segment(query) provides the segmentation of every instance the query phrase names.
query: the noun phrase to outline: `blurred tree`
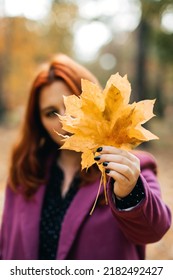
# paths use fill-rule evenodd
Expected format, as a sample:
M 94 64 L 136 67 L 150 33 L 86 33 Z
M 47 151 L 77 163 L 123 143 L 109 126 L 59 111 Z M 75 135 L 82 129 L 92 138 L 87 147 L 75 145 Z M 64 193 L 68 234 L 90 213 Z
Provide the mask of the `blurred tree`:
M 158 103 L 157 108 L 160 116 L 164 115 L 163 105 L 162 107 L 161 104 L 167 106 L 166 102 L 167 103 L 164 97 L 167 94 L 163 94 L 165 90 L 164 87 L 165 83 L 166 84 L 168 88 L 169 80 L 171 80 L 171 84 L 172 84 L 173 76 L 173 47 L 173 33 L 166 33 L 161 30 L 159 30 L 155 35 L 155 42 L 157 47 L 156 49 L 158 56 L 158 66 L 156 87 L 156 91 L 157 99 L 161 101 L 159 102 Z M 167 97 L 168 101 L 168 103 L 172 103 L 172 107 L 173 105 L 173 99 L 172 94 L 171 94 L 172 95 Z M 172 85 L 170 90 L 171 92 L 172 93 L 173 87 Z M 169 75 L 170 79 L 168 80 Z
M 6 24 L 7 24 L 6 20 L 5 22 L 2 16 L 0 19 L 0 123 L 3 122 L 4 116 L 6 109 L 5 102 L 4 97 L 5 99 L 4 92 L 3 83 L 5 75 L 5 52 L 6 54 L 5 45 L 6 45 L 5 42 L 7 37 L 6 34 L 5 29 L 7 28 Z
M 173 33 L 166 33 L 160 30 L 156 35 L 156 42 L 158 54 L 160 61 L 164 64 L 171 64 L 173 67 Z
M 53 52 L 64 52 L 67 54 L 72 55 L 73 35 L 73 25 L 76 19 L 77 15 L 78 9 L 76 4 L 72 3 L 72 1 L 57 0 L 53 0 L 52 4 L 52 8 L 48 18 L 47 24 L 49 25 L 49 31 L 47 34 L 48 45 L 52 45 Z
M 0 26 L 1 30 L 0 35 L 0 80 L 0 122 L 3 122 L 5 117 L 5 114 L 7 110 L 7 98 L 5 88 L 5 81 L 7 76 L 9 72 L 9 67 L 11 59 L 11 43 L 13 35 L 12 32 L 12 22 L 8 19 L 10 18 L 1 18 L 0 21 Z
M 154 43 L 157 54 L 161 55 L 157 51 L 159 47 L 155 39 L 155 34 L 158 33 L 161 27 L 161 18 L 164 11 L 168 6 L 170 4 L 172 4 L 172 0 L 165 0 L 161 1 L 151 0 L 141 0 L 141 6 L 142 14 L 140 23 L 138 27 L 137 33 L 138 45 L 137 62 L 136 75 L 136 91 L 138 94 L 138 98 L 141 99 L 147 98 L 151 90 L 149 87 L 148 78 L 149 72 L 147 68 L 148 59 L 150 58 L 150 53 Z M 160 73 L 156 73 L 157 78 L 157 82 L 155 88 L 155 92 L 157 100 L 157 107 L 159 115 L 162 116 L 163 114 L 163 109 L 162 90 L 162 86 L 161 77 Z M 164 43 L 164 53 L 169 49 L 168 45 Z M 158 87 L 158 81 L 160 82 Z M 165 33 L 165 37 L 167 36 Z M 162 50 L 163 53 L 163 47 Z
M 67 1 L 53 1 L 51 10 L 43 20 L 36 21 L 21 17 L 7 17 L 3 16 L 1 20 L 2 22 L 0 36 L 0 113 L 2 118 L 7 108 L 7 112 L 12 109 L 16 109 L 21 106 L 25 105 L 27 98 L 27 94 L 29 90 L 30 84 L 38 66 L 45 61 L 58 52 L 64 52 L 71 55 L 71 46 L 73 42 L 73 37 L 72 26 L 77 12 L 77 8 L 74 4 Z
M 3 122 L 4 115 L 6 110 L 5 106 L 4 95 L 3 83 L 4 77 L 4 48 L 3 40 L 1 39 L 0 42 L 0 123 Z M 0 19 L 1 33 L 1 37 L 2 39 L 2 29 L 3 21 L 4 20 Z
M 32 58 L 35 52 L 38 48 L 38 44 L 37 37 L 36 33 L 28 31 L 26 24 L 26 19 L 21 17 L 10 17 L 8 18 L 4 18 L 4 20 L 8 21 L 8 29 L 5 30 L 6 38 L 5 48 L 4 65 L 5 76 L 4 77 L 3 85 L 6 104 L 6 108 L 9 109 L 19 105 L 22 102 L 26 100 L 26 87 L 28 82 L 28 78 L 30 78 L 33 73 L 33 67 L 35 67 L 35 64 Z
M 0 98 L 3 96 L 8 97 L 7 101 L 0 102 L 3 113 L 4 108 L 10 108 L 15 107 L 24 103 L 26 99 L 26 92 L 28 92 L 29 83 L 32 79 L 34 73 L 37 66 L 46 60 L 53 54 L 59 52 L 64 52 L 73 57 L 73 24 L 79 19 L 83 23 L 89 21 L 102 21 L 112 32 L 112 42 L 100 52 L 97 58 L 97 64 L 93 71 L 97 73 L 104 84 L 107 77 L 103 78 L 103 69 L 99 64 L 100 59 L 99 55 L 106 53 L 111 54 L 116 58 L 116 63 L 113 69 L 107 70 L 107 76 L 117 67 L 118 71 L 122 70 L 122 74 L 130 72 L 131 77 L 134 70 L 134 66 L 137 60 L 136 75 L 133 74 L 136 78 L 136 90 L 134 90 L 138 95 L 138 99 L 148 98 L 151 88 L 150 80 L 153 76 L 155 72 L 150 71 L 151 64 L 157 63 L 157 55 L 161 66 L 169 64 L 171 60 L 168 56 L 168 50 L 171 38 L 168 34 L 161 32 L 160 28 L 161 16 L 172 0 L 165 0 L 161 1 L 157 0 L 140 0 L 142 12 L 141 21 L 136 34 L 136 31 L 131 34 L 131 39 L 126 41 L 126 44 L 120 45 L 118 41 L 121 36 L 120 33 L 115 34 L 112 26 L 114 15 L 111 16 L 102 14 L 85 19 L 78 18 L 78 6 L 79 2 L 67 0 L 52 0 L 52 8 L 45 19 L 37 21 L 30 20 L 25 18 L 2 18 L 3 22 L 8 22 L 8 28 L 5 28 L 0 34 L 0 82 Z M 159 81 L 161 83 L 160 77 L 157 82 L 154 84 L 155 88 L 152 92 L 156 91 L 155 96 L 160 105 L 160 113 L 163 107 L 162 92 L 162 85 L 159 85 L 159 91 L 156 87 Z M 134 62 L 134 53 L 136 49 L 135 33 L 138 37 L 138 45 L 135 63 Z M 93 1 L 99 5 L 99 1 Z M 170 50 L 170 57 L 173 52 Z M 164 39 L 164 44 L 161 39 Z M 90 68 L 92 71 L 92 64 Z M 157 74 L 159 78 L 160 73 Z
M 4 1 L 1 0 L 0 3 L 1 8 L 0 11 L 1 11 L 0 18 L 0 32 L 1 36 L 0 45 L 0 123 L 2 122 L 5 111 L 4 97 L 3 90 L 3 86 L 4 70 L 3 72 L 4 66 L 4 61 L 3 59 L 4 55 L 3 56 L 4 49 L 4 45 L 3 34 L 2 36 L 4 29 L 4 22 L 3 18 L 4 6 Z

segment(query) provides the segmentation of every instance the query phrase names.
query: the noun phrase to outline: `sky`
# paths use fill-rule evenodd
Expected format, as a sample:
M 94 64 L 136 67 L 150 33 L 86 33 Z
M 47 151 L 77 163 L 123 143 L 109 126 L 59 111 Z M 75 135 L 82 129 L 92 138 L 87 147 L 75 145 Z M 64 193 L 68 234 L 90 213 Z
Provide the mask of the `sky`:
M 79 6 L 79 13 L 82 18 L 86 20 L 78 21 L 74 28 L 74 51 L 76 48 L 82 57 L 87 60 L 93 59 L 96 55 L 100 47 L 109 42 L 112 38 L 112 33 L 131 31 L 135 30 L 139 23 L 141 15 L 140 6 L 140 0 L 101 0 L 97 1 L 85 0 L 74 0 Z M 51 4 L 51 0 L 0 0 L 0 13 L 4 15 L 13 16 L 23 16 L 32 20 L 40 20 L 44 18 L 49 10 Z M 162 25 L 163 29 L 167 32 L 173 32 L 173 6 L 163 13 L 165 14 L 162 18 Z M 111 22 L 109 22 L 109 26 L 101 22 L 96 21 L 88 22 L 94 17 L 98 17 L 103 16 L 111 19 Z
M 140 19 L 141 13 L 139 0 L 108 0 L 90 1 L 88 0 L 79 5 L 79 13 L 83 19 L 89 20 L 88 25 L 83 21 L 77 23 L 77 27 L 75 31 L 75 39 L 76 49 L 82 58 L 86 58 L 86 60 L 93 60 L 97 55 L 99 48 L 105 44 L 109 43 L 111 41 L 114 34 L 121 33 L 128 31 L 132 31 L 138 26 Z M 104 22 L 96 21 L 89 22 L 94 17 L 105 17 L 109 22 L 108 24 L 104 24 Z M 82 2 L 77 0 L 78 4 Z
M 100 47 L 101 46 L 109 42 L 112 38 L 112 33 L 109 26 L 101 22 L 96 21 L 85 24 L 94 16 L 99 16 L 103 15 L 107 17 L 112 17 L 115 13 L 116 17 L 112 22 L 112 28 L 116 27 L 118 31 L 125 30 L 133 30 L 138 24 L 140 16 L 139 7 L 137 4 L 140 0 L 104 0 L 96 1 L 86 0 L 88 1 L 80 0 L 75 0 L 79 7 L 79 15 L 87 21 L 79 21 L 74 27 L 74 50 L 77 49 L 81 56 L 86 60 L 92 60 L 96 55 Z M 39 20 L 44 19 L 49 9 L 51 4 L 51 0 L 0 0 L 0 4 L 4 6 L 4 14 L 11 16 L 15 16 L 20 15 L 33 20 Z M 88 46 L 88 41 L 90 43 Z
M 48 9 L 50 8 L 51 0 L 0 0 L 0 4 L 1 2 L 4 6 L 4 12 L 10 16 L 14 16 L 21 15 L 34 20 L 38 20 L 43 18 L 47 13 Z
M 139 17 L 139 0 L 104 0 L 96 1 L 86 0 L 88 1 L 80 0 L 74 0 L 79 6 L 79 11 L 81 15 L 85 18 L 89 18 L 103 14 L 106 16 L 116 15 L 114 23 L 121 29 L 134 29 L 138 23 Z M 26 17 L 30 19 L 37 20 L 41 19 L 45 17 L 50 7 L 52 0 L 0 0 L 0 13 L 6 14 L 10 16 L 14 16 L 21 15 Z M 169 32 L 173 32 L 173 6 L 170 6 L 163 16 L 162 21 L 163 28 Z

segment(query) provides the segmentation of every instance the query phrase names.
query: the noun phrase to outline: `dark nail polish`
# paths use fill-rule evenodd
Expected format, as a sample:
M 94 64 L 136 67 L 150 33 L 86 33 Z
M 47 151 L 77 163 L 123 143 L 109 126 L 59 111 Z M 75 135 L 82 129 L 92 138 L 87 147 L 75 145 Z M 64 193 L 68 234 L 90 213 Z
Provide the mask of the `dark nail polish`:
M 97 161 L 100 160 L 100 156 L 96 156 L 97 157 L 93 157 L 95 158 L 93 159 Z
M 107 173 L 110 173 L 110 171 L 111 170 L 107 169 L 106 168 L 105 173 L 109 174 Z
M 97 152 L 101 152 L 103 148 L 101 147 L 100 146 L 97 150 Z
M 103 162 L 103 166 L 108 166 L 108 162 Z

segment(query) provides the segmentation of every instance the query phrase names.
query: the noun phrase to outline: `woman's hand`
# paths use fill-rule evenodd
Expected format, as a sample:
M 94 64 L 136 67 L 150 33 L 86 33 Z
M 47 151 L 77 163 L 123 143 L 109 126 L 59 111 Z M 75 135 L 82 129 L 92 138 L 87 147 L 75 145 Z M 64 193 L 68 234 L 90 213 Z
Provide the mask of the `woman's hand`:
M 100 153 L 94 158 L 98 163 L 102 163 L 106 170 L 105 169 L 106 174 L 114 179 L 114 188 L 113 190 L 116 196 L 122 198 L 126 196 L 132 191 L 135 186 L 139 176 L 140 172 L 140 162 L 138 158 L 130 152 L 123 150 L 110 146 L 104 146 L 97 149 L 97 153 Z

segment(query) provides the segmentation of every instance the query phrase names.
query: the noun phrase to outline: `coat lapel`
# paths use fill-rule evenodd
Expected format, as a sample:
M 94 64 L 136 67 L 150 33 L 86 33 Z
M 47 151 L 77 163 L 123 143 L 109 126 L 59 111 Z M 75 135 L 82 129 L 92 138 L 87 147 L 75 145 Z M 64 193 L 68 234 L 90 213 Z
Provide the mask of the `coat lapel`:
M 24 251 L 26 259 L 38 259 L 38 255 L 39 237 L 39 232 L 40 218 L 42 206 L 43 199 L 45 191 L 45 186 L 40 186 L 40 187 L 35 195 L 31 201 L 27 201 L 22 198 L 21 203 L 21 222 L 22 238 L 21 242 L 23 243 Z
M 87 186 L 82 187 L 77 193 L 69 207 L 64 218 L 62 225 L 57 253 L 57 259 L 64 259 L 66 258 L 75 239 L 77 233 L 84 219 L 88 217 L 94 203 L 96 196 L 99 184 L 99 179 L 95 182 Z M 21 213 L 20 211 L 21 221 L 22 239 L 20 243 L 22 243 L 24 249 L 25 259 L 38 259 L 39 235 L 40 218 L 42 207 L 43 200 L 45 192 L 45 186 L 40 186 L 36 194 L 32 200 L 28 202 L 22 199 L 21 200 Z
M 57 259 L 66 259 L 67 256 L 74 241 L 78 231 L 83 221 L 86 217 L 88 217 L 96 197 L 97 192 L 99 184 L 99 180 L 96 181 L 96 182 L 90 185 L 82 187 L 81 188 L 77 193 L 69 207 L 64 218 L 61 230 L 57 255 Z

